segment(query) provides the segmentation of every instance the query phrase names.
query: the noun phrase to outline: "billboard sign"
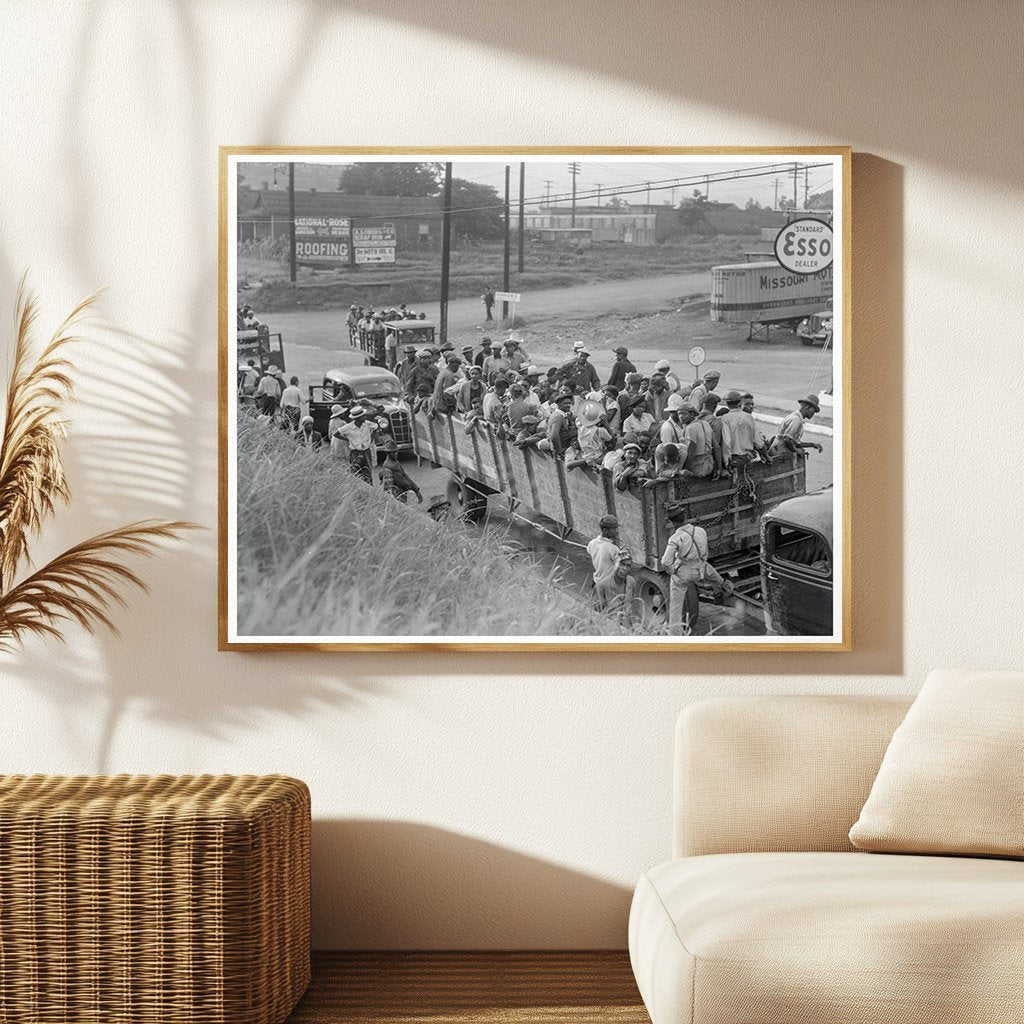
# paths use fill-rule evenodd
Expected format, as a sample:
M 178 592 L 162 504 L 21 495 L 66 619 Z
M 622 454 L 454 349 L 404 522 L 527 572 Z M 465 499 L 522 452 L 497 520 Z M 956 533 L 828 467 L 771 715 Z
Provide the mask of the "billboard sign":
M 296 217 L 295 222 L 296 244 L 296 257 L 299 261 L 332 263 L 349 261 L 351 220 L 346 217 Z
M 396 262 L 395 255 L 395 246 L 380 246 L 378 247 L 358 247 L 354 248 L 355 264 L 392 264 Z
M 396 227 L 394 221 L 386 221 L 363 222 L 352 228 L 352 241 L 355 264 L 394 264 L 396 260 Z

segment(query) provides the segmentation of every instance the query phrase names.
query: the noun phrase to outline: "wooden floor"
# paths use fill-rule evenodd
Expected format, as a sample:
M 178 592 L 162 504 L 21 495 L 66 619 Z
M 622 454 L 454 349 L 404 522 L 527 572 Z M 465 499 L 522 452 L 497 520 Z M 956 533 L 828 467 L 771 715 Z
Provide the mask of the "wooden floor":
M 315 953 L 312 985 L 287 1024 L 344 1024 L 348 1022 L 391 1024 L 585 1024 L 649 1024 L 632 976 L 626 952 L 596 952 L 416 953 Z

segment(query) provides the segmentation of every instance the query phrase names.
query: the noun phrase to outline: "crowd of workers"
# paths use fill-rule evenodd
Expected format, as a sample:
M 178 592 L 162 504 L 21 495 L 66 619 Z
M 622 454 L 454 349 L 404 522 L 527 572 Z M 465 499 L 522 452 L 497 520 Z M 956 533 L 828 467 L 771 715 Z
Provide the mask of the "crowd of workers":
M 534 447 L 564 461 L 568 470 L 586 467 L 608 471 L 619 492 L 672 479 L 718 479 L 755 460 L 769 462 L 781 455 L 823 447 L 804 438 L 805 423 L 821 410 L 817 396 L 802 397 L 771 438 L 765 437 L 754 417 L 754 394 L 734 387 L 723 392 L 721 372 L 710 369 L 693 383 L 682 383 L 667 359 L 660 359 L 649 374 L 638 371 L 625 347 L 617 347 L 609 378 L 603 384 L 584 343 L 577 343 L 570 359 L 542 370 L 529 357 L 519 336 L 512 332 L 499 343 L 484 336 L 477 345 L 405 346 L 386 360 L 400 380 L 409 408 L 432 416 L 453 415 L 461 419 L 465 432 L 489 431 L 521 448 Z M 239 392 L 254 399 L 257 411 L 293 431 L 299 444 L 317 447 L 327 443 L 366 482 L 373 483 L 379 445 L 386 455 L 378 470 L 379 484 L 402 502 L 411 494 L 422 504 L 424 494 L 398 462 L 395 441 L 386 436 L 386 421 L 375 418 L 373 407 L 333 405 L 326 438 L 314 429 L 312 417 L 303 415 L 297 376 L 286 381 L 274 366 L 262 371 L 251 362 L 240 375 Z M 673 529 L 660 563 L 670 579 L 668 618 L 671 630 L 695 631 L 699 612 L 698 583 L 723 581 L 708 560 L 708 537 L 702 526 L 687 522 L 686 502 L 669 502 L 664 511 Z M 601 518 L 599 535 L 588 543 L 598 606 L 624 616 L 631 615 L 636 567 L 619 537 L 619 523 L 613 514 Z M 351 336 L 379 329 L 383 340 L 385 321 L 425 318 L 402 306 L 378 311 L 352 306 L 347 320 Z M 447 501 L 439 496 L 428 504 L 436 519 L 447 512 Z

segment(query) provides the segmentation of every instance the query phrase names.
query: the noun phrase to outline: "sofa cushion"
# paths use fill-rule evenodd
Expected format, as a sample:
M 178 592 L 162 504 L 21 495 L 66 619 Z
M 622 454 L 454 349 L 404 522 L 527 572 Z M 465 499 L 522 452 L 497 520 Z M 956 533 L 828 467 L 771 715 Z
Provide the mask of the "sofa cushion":
M 668 862 L 642 876 L 635 894 L 630 919 L 630 955 L 639 988 L 654 1024 L 933 1024 L 937 1021 L 979 1024 L 1024 1020 L 1024 864 L 1018 861 L 831 853 L 762 853 L 698 856 Z
M 866 803 L 850 832 L 851 842 L 860 849 L 878 852 L 951 854 L 1024 857 L 1024 749 L 1024 673 L 990 672 L 971 673 L 946 670 L 932 672 L 890 743 Z

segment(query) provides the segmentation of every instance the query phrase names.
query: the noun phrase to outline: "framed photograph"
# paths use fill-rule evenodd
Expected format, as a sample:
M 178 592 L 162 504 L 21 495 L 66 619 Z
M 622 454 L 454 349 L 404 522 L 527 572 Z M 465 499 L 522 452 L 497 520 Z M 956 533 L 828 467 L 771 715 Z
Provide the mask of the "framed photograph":
M 220 417 L 220 649 L 537 650 L 850 651 L 850 151 L 847 147 L 372 150 L 227 147 L 220 154 L 219 381 Z

